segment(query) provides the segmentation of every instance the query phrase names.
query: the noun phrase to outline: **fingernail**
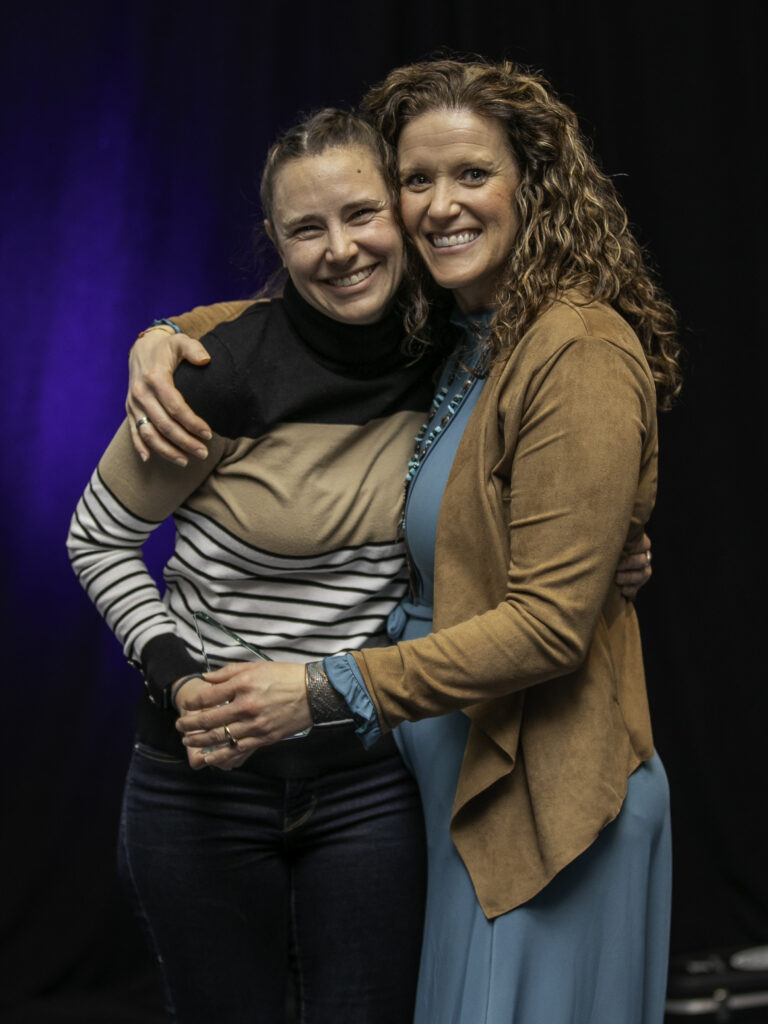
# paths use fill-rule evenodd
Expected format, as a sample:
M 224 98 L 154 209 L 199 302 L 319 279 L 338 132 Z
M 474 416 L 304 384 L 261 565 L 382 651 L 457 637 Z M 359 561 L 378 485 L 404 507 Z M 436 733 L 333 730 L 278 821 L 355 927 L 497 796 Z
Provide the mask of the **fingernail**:
M 210 431 L 206 430 L 201 433 L 201 437 L 205 440 L 211 440 L 213 435 Z
M 142 462 L 146 463 L 149 457 L 147 453 L 142 452 L 140 455 Z
M 204 460 L 208 454 L 207 449 L 203 448 L 195 449 L 194 454 L 199 458 Z
M 178 457 L 173 461 L 181 467 L 187 467 L 187 459 L 183 457 Z

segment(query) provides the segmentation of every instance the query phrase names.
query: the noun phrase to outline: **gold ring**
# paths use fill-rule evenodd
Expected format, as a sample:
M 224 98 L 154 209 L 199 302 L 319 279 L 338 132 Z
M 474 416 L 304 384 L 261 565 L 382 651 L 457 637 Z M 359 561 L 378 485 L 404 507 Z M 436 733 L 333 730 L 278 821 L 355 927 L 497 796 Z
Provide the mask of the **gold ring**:
M 231 733 L 228 725 L 224 725 L 224 731 L 225 737 L 230 747 L 238 747 L 238 740 Z

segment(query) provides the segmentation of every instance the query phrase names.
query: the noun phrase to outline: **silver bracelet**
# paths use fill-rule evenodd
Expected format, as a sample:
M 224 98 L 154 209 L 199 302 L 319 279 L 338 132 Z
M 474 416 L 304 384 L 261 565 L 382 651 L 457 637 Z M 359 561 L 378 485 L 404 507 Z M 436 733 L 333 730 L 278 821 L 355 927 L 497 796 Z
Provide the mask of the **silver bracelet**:
M 331 685 L 324 670 L 322 661 L 307 663 L 305 669 L 305 681 L 310 707 L 313 724 L 316 725 L 343 720 L 350 720 L 351 716 L 347 703 L 341 695 Z

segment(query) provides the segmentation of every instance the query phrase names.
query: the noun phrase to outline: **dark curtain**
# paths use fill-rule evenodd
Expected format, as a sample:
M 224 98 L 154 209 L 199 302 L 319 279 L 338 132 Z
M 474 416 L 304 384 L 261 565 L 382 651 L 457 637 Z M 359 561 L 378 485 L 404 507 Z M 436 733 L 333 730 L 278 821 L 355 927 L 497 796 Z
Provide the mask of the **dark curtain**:
M 581 116 L 605 170 L 614 176 L 681 318 L 687 352 L 687 383 L 678 409 L 662 417 L 661 493 L 651 526 L 657 574 L 639 600 L 657 741 L 671 781 L 675 840 L 674 951 L 768 942 L 764 670 L 759 670 L 763 576 L 757 497 L 764 444 L 765 335 L 758 301 L 766 278 L 762 74 L 758 72 L 759 4 L 737 0 L 714 13 L 701 4 L 543 0 L 534 4 L 426 0 L 385 4 L 224 2 L 32 3 L 6 14 L 3 27 L 0 263 L 3 298 L 5 384 L 1 408 L 5 704 L 0 719 L 5 757 L 2 818 L 3 885 L 0 999 L 9 1020 L 152 1020 L 160 1002 L 144 950 L 116 882 L 113 848 L 140 684 L 68 569 L 63 543 L 71 511 L 104 446 L 121 419 L 128 343 L 149 320 L 205 302 L 250 295 L 266 271 L 251 251 L 251 233 L 260 220 L 256 182 L 267 143 L 303 109 L 353 102 L 389 69 L 445 46 L 515 59 L 542 69 Z M 159 565 L 169 540 L 161 535 L 149 555 Z

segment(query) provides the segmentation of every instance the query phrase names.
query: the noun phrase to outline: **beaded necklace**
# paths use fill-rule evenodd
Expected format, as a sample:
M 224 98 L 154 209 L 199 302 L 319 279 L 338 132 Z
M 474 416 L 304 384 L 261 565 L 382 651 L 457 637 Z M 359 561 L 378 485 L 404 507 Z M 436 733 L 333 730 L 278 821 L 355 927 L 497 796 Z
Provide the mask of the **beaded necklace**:
M 407 498 L 411 482 L 429 449 L 445 428 L 468 392 L 475 378 L 472 374 L 465 380 L 460 390 L 455 393 L 446 407 L 446 411 L 437 424 L 427 433 L 430 423 L 450 391 L 459 372 L 459 359 L 457 358 L 450 377 L 444 386 L 440 388 L 435 397 L 425 420 L 415 438 L 414 452 L 409 461 L 405 480 L 402 507 L 399 525 L 400 532 L 404 531 Z

